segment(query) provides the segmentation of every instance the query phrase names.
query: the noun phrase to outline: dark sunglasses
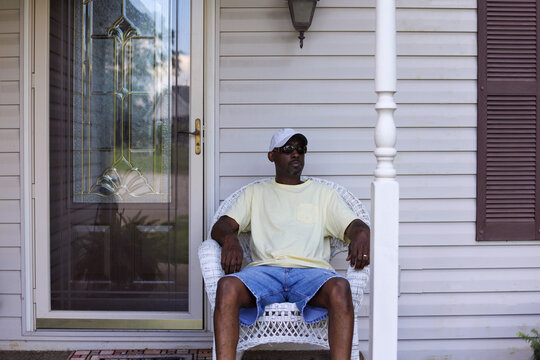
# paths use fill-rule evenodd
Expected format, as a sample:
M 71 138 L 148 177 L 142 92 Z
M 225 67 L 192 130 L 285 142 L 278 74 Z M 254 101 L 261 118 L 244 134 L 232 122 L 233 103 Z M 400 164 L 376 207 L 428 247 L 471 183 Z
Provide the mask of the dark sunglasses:
M 295 150 L 300 154 L 305 154 L 307 151 L 307 146 L 303 145 L 296 145 L 298 146 L 292 145 L 284 145 L 284 146 L 272 149 L 275 151 L 280 152 L 286 154 L 290 154 L 294 152 Z

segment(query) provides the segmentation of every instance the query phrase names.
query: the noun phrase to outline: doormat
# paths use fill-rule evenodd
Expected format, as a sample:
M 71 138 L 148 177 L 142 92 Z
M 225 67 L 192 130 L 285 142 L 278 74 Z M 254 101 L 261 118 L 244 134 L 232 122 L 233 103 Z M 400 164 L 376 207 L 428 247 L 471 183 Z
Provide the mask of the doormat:
M 212 349 L 180 349 L 162 350 L 146 349 L 144 350 L 85 350 L 73 351 L 70 355 L 67 360 L 212 360 Z

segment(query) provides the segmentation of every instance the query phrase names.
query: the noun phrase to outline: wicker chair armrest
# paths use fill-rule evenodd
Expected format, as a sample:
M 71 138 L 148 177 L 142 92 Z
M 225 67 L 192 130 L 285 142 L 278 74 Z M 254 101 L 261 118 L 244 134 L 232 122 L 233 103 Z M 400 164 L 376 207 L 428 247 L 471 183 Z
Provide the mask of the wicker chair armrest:
M 363 297 L 365 289 L 369 280 L 370 275 L 370 271 L 369 267 L 365 267 L 360 270 L 355 270 L 354 267 L 349 266 L 347 270 L 346 277 L 350 284 L 351 288 L 352 296 L 355 312 L 355 314 L 359 312 Z
M 207 239 L 199 246 L 198 251 L 199 260 L 206 290 L 211 306 L 212 310 L 214 310 L 217 287 L 218 280 L 225 275 L 221 265 L 221 247 L 214 239 Z

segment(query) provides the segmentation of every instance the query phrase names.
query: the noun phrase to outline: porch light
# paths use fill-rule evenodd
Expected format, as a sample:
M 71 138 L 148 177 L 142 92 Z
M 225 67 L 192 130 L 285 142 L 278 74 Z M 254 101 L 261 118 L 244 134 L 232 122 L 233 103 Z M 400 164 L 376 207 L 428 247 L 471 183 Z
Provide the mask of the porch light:
M 288 3 L 292 22 L 294 27 L 296 31 L 299 31 L 300 48 L 303 48 L 304 32 L 308 30 L 311 24 L 313 17 L 316 5 L 318 0 L 288 0 Z

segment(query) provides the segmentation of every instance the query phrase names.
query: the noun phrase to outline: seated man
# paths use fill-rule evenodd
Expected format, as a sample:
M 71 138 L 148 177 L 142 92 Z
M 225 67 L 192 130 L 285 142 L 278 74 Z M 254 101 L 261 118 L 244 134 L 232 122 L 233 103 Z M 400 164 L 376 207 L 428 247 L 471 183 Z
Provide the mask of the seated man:
M 354 312 L 349 282 L 329 265 L 330 251 L 328 236 L 350 240 L 347 261 L 358 270 L 369 264 L 370 234 L 368 226 L 359 219 L 335 190 L 323 184 L 301 179 L 307 145 L 306 136 L 289 128 L 278 130 L 271 139 L 268 158 L 275 166 L 275 179 L 253 184 L 246 188 L 227 213 L 216 222 L 212 229 L 211 235 L 222 247 L 221 263 L 226 275 L 218 281 L 214 319 L 217 359 L 234 359 L 239 335 L 239 323 L 245 326 L 252 325 L 263 312 L 266 305 L 279 302 L 295 302 L 307 324 L 328 318 L 331 359 L 350 359 L 354 322 Z M 241 270 L 243 253 L 236 234 L 243 231 L 252 231 L 252 263 Z

